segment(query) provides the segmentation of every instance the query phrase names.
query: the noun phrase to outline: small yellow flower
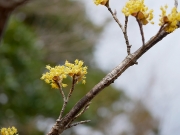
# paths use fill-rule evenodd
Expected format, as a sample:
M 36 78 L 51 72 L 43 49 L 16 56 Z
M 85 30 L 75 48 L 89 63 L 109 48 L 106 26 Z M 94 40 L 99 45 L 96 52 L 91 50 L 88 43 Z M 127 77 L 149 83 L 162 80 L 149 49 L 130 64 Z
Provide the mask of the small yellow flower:
M 176 7 L 174 7 L 171 11 L 171 13 L 167 15 L 166 12 L 166 11 L 168 7 L 166 4 L 165 6 L 160 8 L 161 12 L 160 19 L 159 18 L 160 22 L 159 25 L 161 26 L 165 24 L 167 24 L 166 28 L 165 26 L 165 31 L 168 32 L 172 32 L 176 29 L 178 28 L 177 25 L 180 20 L 180 12 L 178 12 Z
M 109 1 L 107 0 L 94 0 L 94 3 L 97 5 L 101 4 L 102 5 L 107 5 L 105 4 Z
M 146 5 L 145 7 L 144 0 L 129 0 L 126 4 L 124 8 L 123 6 L 122 13 L 126 16 L 132 15 L 133 16 L 140 20 L 143 25 L 145 25 L 149 22 L 153 24 L 155 22 L 152 22 L 153 16 L 153 10 L 149 10 L 148 12 L 148 8 Z
M 74 75 L 78 82 L 82 81 L 85 85 L 85 77 L 86 79 L 85 75 L 87 74 L 87 67 L 85 67 L 87 66 L 83 67 L 83 61 L 80 61 L 76 59 L 75 62 L 75 64 L 72 64 L 67 61 L 66 61 L 65 65 L 70 69 L 69 76 L 73 77 Z
M 66 80 L 67 76 L 74 77 L 77 81 L 78 82 L 82 81 L 83 85 L 85 82 L 85 77 L 86 79 L 85 75 L 87 74 L 87 67 L 83 67 L 83 61 L 75 60 L 75 63 L 74 64 L 70 63 L 67 60 L 64 65 L 60 66 L 50 67 L 52 66 L 47 65 L 46 67 L 49 71 L 42 75 L 41 79 L 45 81 L 46 83 L 50 84 L 52 88 L 58 89 L 60 86 L 63 87 L 67 87 L 67 84 L 62 83 L 65 78 Z
M 3 128 L 0 130 L 0 134 L 3 135 L 17 135 L 17 129 L 15 127 L 9 128 L 11 127 L 7 128 Z
M 67 67 L 63 66 L 58 66 L 52 67 L 48 65 L 46 67 L 49 71 L 42 75 L 41 79 L 44 80 L 44 81 L 52 86 L 52 88 L 56 88 L 57 89 L 59 88 L 57 82 L 56 82 L 57 80 L 59 84 L 63 87 L 66 85 L 62 85 L 62 83 L 63 79 L 67 78 L 67 74 L 69 73 L 68 69 L 69 70 Z M 57 78 L 54 77 L 58 77 L 58 81 L 57 79 L 56 81 Z

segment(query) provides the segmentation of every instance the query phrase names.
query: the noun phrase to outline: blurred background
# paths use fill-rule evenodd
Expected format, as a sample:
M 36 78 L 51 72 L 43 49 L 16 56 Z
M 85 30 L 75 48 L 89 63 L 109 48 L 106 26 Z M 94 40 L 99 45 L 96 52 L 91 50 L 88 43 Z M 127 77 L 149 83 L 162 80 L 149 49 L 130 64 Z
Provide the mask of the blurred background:
M 50 2 L 47 0 L 32 0 L 31 2 L 18 8 L 11 17 L 4 38 L 0 47 L 0 127 L 6 127 L 13 126 L 17 127 L 20 135 L 45 135 L 51 128 L 58 116 L 62 105 L 62 98 L 59 91 L 52 89 L 40 79 L 41 75 L 46 71 L 44 67 L 48 64 L 53 66 L 59 64 L 64 64 L 65 60 L 72 62 L 76 59 L 83 60 L 88 67 L 87 83 L 85 85 L 79 84 L 76 87 L 73 95 L 67 107 L 66 112 L 68 112 L 74 104 L 109 72 L 121 62 L 126 56 L 126 48 L 122 33 L 118 26 L 112 19 L 111 15 L 104 6 L 97 6 L 90 0 L 53 0 Z M 91 119 L 90 123 L 82 125 L 69 129 L 62 134 L 66 135 L 164 135 L 180 135 L 180 96 L 179 87 L 180 72 L 179 68 L 180 64 L 178 50 L 180 49 L 179 45 L 178 34 L 179 30 L 176 30 L 153 48 L 139 60 L 139 64 L 129 68 L 114 84 L 107 88 L 94 99 L 90 107 L 77 121 Z M 144 28 L 146 41 L 158 31 L 158 16 L 160 13 L 159 6 L 167 4 L 172 8 L 175 1 L 161 0 L 152 2 L 152 0 L 146 0 L 146 4 L 151 8 L 155 9 L 155 25 L 148 25 Z M 135 51 L 141 44 L 141 39 L 135 18 L 131 17 L 128 26 L 128 31 L 130 42 L 133 46 L 131 51 Z M 111 0 L 110 3 L 113 10 L 117 9 L 118 17 L 122 23 L 125 17 L 121 14 L 121 10 L 126 1 Z

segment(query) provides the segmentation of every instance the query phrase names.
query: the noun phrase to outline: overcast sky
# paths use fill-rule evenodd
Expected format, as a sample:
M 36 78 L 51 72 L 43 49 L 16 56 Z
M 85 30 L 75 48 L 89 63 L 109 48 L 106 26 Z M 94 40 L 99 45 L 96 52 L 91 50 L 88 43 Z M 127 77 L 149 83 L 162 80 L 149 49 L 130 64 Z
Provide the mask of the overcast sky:
M 180 135 L 180 59 L 180 28 L 174 32 L 161 41 L 146 53 L 143 57 L 138 60 L 138 65 L 131 67 L 123 73 L 121 77 L 116 81 L 114 85 L 119 88 L 121 88 L 131 97 L 135 99 L 141 99 L 145 100 L 146 104 L 151 110 L 153 114 L 161 120 L 161 135 Z M 124 39 L 121 31 L 117 24 L 113 21 L 106 26 L 105 30 L 96 46 L 96 52 L 93 54 L 97 62 L 98 66 L 107 72 L 112 70 L 115 67 L 125 58 L 126 54 L 126 47 Z M 151 9 L 154 9 L 154 19 L 155 25 L 148 24 L 144 29 L 145 36 L 146 42 L 151 37 L 157 32 L 159 28 L 158 23 L 158 19 L 160 12 L 160 7 L 166 4 L 169 6 L 169 10 L 174 6 L 174 0 L 145 0 L 146 5 Z M 107 18 L 111 18 L 111 16 L 107 9 L 103 6 L 98 6 L 94 5 L 93 0 L 84 0 L 88 16 L 98 25 L 103 25 L 103 24 Z M 131 16 L 128 25 L 128 32 L 130 43 L 132 46 L 132 51 L 134 51 L 141 46 L 141 38 L 138 26 L 134 18 Z M 119 20 L 123 23 L 124 17 L 121 11 L 123 6 L 127 0 L 110 0 L 111 9 L 115 10 L 116 9 Z

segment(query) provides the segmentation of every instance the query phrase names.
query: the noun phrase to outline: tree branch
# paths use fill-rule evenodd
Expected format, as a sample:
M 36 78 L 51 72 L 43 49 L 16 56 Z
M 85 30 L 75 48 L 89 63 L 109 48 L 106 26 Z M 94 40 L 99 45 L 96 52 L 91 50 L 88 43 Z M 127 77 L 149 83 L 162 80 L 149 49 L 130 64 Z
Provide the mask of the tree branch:
M 88 109 L 91 102 L 90 102 L 86 105 L 85 106 L 81 111 L 81 112 L 74 117 L 70 123 L 71 123 L 80 116 Z
M 78 122 L 68 125 L 68 127 L 67 125 L 65 129 L 72 128 L 70 127 L 76 126 L 80 124 L 82 124 L 90 122 L 92 120 L 85 120 L 83 121 Z
M 19 6 L 27 2 L 28 1 L 30 0 L 0 0 L 0 8 L 10 9 L 14 9 Z
M 174 4 L 177 9 L 178 6 L 178 0 L 173 0 L 175 1 Z
M 9 17 L 14 9 L 28 1 L 30 0 L 0 0 L 0 42 L 2 39 L 2 37 L 8 21 Z
M 67 100 L 63 90 L 62 91 L 62 87 L 60 85 L 59 90 L 63 98 L 63 105 L 58 119 L 61 120 L 62 116 L 68 101 Z
M 112 10 L 109 5 L 110 4 L 106 5 L 107 8 L 111 14 L 113 18 L 117 23 L 121 29 L 123 32 L 124 30 L 122 24 L 121 24 L 116 15 L 117 14 L 116 10 L 114 13 Z
M 113 18 L 117 23 L 121 29 L 123 33 L 125 40 L 127 48 L 127 54 L 130 55 L 131 44 L 130 46 L 127 33 L 127 26 L 128 20 L 128 16 L 125 16 L 125 24 L 123 29 L 123 26 L 118 19 L 116 15 L 117 14 L 115 10 L 115 12 L 112 12 L 112 10 L 109 5 L 109 3 L 107 3 L 106 6 L 109 11 L 111 14 Z
M 136 18 L 136 22 L 137 21 L 139 26 L 142 39 L 142 43 L 144 47 L 145 44 L 145 41 L 143 29 L 143 26 L 139 19 Z
M 3 33 L 4 33 L 4 29 L 6 28 L 7 22 L 12 11 L 7 9 L 1 8 L 0 6 L 0 41 L 1 41 Z
M 52 130 L 47 134 L 50 135 L 58 135 L 62 133 L 66 128 L 66 127 L 71 120 L 75 117 L 84 106 L 88 103 L 101 91 L 106 87 L 107 87 L 111 84 L 127 69 L 131 66 L 134 65 L 139 58 L 152 47 L 166 36 L 170 33 L 168 33 L 162 30 L 161 32 L 158 32 L 157 36 L 151 38 L 145 45 L 140 47 L 137 51 L 129 55 L 115 68 L 108 74 L 96 85 L 81 99 L 80 99 L 67 115 L 62 119 L 58 125 L 58 130 L 57 128 L 53 128 L 57 126 L 57 122 L 53 127 Z
M 125 16 L 125 20 L 124 31 L 123 32 L 126 43 L 127 47 L 127 54 L 130 55 L 131 51 L 131 45 L 129 43 L 127 32 L 127 26 L 128 20 L 128 16 Z

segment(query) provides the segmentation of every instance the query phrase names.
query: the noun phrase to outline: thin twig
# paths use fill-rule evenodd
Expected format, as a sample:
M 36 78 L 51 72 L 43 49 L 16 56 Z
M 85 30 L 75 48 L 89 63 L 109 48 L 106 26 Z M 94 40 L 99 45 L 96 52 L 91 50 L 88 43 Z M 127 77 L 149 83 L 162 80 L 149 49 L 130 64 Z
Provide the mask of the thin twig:
M 67 97 L 68 98 L 66 98 L 64 93 L 62 89 L 59 91 L 63 92 L 61 93 L 63 96 L 63 103 L 64 101 L 63 106 L 61 112 L 59 116 L 59 119 L 61 119 L 66 106 L 68 102 L 70 97 L 71 97 L 72 93 L 74 90 L 75 85 L 77 81 L 76 77 L 75 79 L 75 74 L 73 77 L 72 85 Z
M 175 3 L 174 4 L 177 9 L 178 6 L 178 0 L 175 0 Z
M 69 125 L 65 127 L 65 129 L 72 128 L 70 127 L 76 126 L 80 124 L 82 124 L 90 122 L 92 120 L 86 120 L 78 122 L 77 122 Z
M 109 5 L 106 6 L 113 17 L 113 18 L 117 23 L 121 29 L 123 31 L 124 31 L 123 28 L 122 24 L 121 24 L 116 15 L 116 12 L 113 12 Z
M 72 85 L 67 97 L 67 100 L 69 100 L 70 96 L 71 98 L 72 93 L 74 90 L 75 85 L 77 81 L 76 77 L 75 76 L 74 74 L 73 78 Z
M 53 78 L 54 82 L 58 85 L 59 90 L 63 98 L 63 106 L 61 110 L 60 114 L 58 118 L 59 122 L 61 120 L 62 116 L 63 113 L 67 103 L 66 97 L 63 90 L 62 91 L 61 81 L 62 81 L 59 76 L 54 76 Z
M 106 6 L 111 14 L 113 18 L 117 23 L 121 29 L 124 35 L 124 36 L 126 43 L 127 47 L 127 51 L 128 55 L 130 55 L 130 51 L 131 45 L 130 46 L 128 38 L 127 33 L 127 28 L 128 18 L 129 17 L 125 16 L 125 25 L 123 29 L 123 26 L 118 19 L 116 15 L 117 14 L 116 11 L 114 13 L 112 10 L 109 5 L 110 4 L 106 5 Z
M 178 0 L 175 0 L 174 6 L 177 8 L 178 8 Z M 177 24 L 178 28 L 180 27 L 180 22 L 179 20 Z
M 86 123 L 91 121 L 89 120 L 82 121 L 75 123 L 71 124 L 72 122 L 80 116 L 88 109 L 91 102 L 87 103 L 83 109 L 82 109 L 80 113 L 75 116 L 67 125 L 65 128 L 65 129 L 70 128 L 79 124 L 81 124 Z M 75 77 L 74 76 L 74 78 L 75 78 Z M 74 83 L 73 82 L 73 84 L 74 84 Z
M 64 111 L 66 104 L 67 104 L 65 95 L 63 89 L 62 91 L 61 81 L 62 81 L 59 76 L 54 76 L 53 79 L 56 84 L 58 87 L 61 94 L 63 98 L 63 106 L 61 110 L 60 114 L 57 120 L 56 121 L 55 125 L 51 128 L 54 128 L 52 129 L 58 131 L 58 126 L 61 121 L 62 115 Z
M 166 23 L 164 23 L 160 28 L 156 35 L 151 38 L 151 40 L 153 40 L 157 37 L 158 37 L 161 32 L 164 31 L 165 26 L 166 28 Z
M 163 31 L 166 26 L 166 23 L 164 23 L 160 28 L 158 32 L 155 36 L 157 36 L 161 33 L 162 29 Z
M 91 102 L 87 103 L 83 109 L 82 109 L 80 113 L 79 113 L 69 122 L 67 126 L 70 125 L 71 125 L 72 122 L 80 116 L 88 109 Z
M 129 56 L 131 52 L 130 53 L 131 45 L 129 43 L 127 32 L 127 26 L 128 20 L 128 16 L 125 16 L 125 20 L 124 31 L 123 32 L 126 43 L 127 47 L 127 52 Z
M 62 91 L 62 87 L 59 87 L 60 92 L 63 98 L 63 105 L 58 119 L 61 120 L 63 113 L 67 104 L 67 102 L 63 89 Z
M 81 112 L 74 117 L 72 121 L 73 121 L 80 116 L 88 109 L 90 104 L 92 103 L 90 101 L 82 110 Z
M 139 26 L 142 39 L 143 47 L 145 44 L 145 40 L 144 35 L 143 28 L 142 24 L 139 19 L 136 18 L 137 21 Z

